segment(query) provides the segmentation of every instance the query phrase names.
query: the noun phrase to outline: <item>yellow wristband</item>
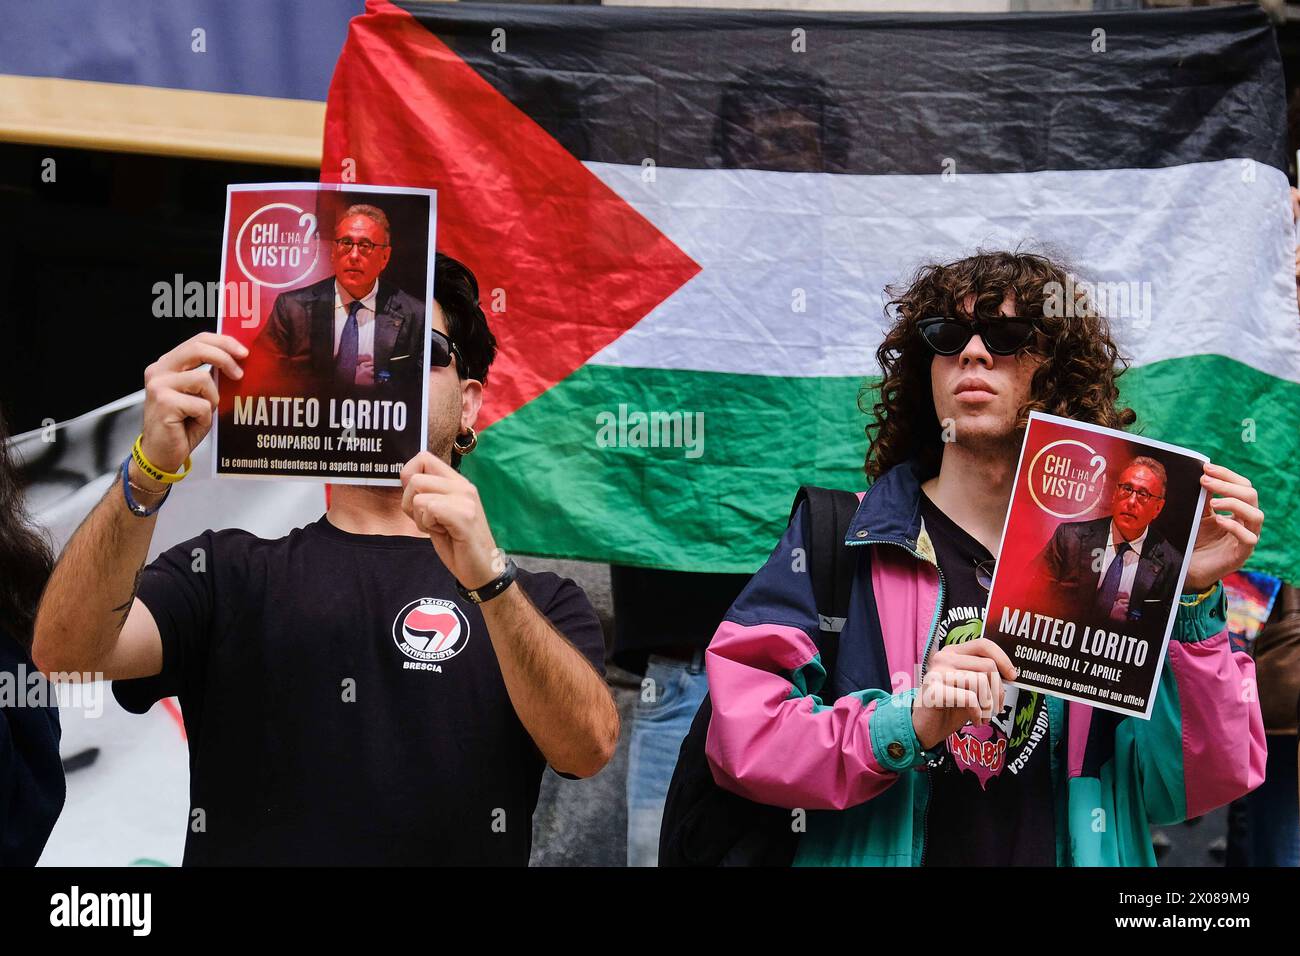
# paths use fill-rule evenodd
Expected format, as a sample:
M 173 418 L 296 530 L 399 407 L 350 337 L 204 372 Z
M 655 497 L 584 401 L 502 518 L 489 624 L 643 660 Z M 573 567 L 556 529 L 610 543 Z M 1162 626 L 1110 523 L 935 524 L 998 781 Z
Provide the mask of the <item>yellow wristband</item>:
M 1212 594 L 1213 594 L 1218 586 L 1217 582 L 1204 592 L 1199 594 L 1195 600 L 1190 602 L 1182 601 L 1180 598 L 1179 605 L 1185 607 L 1193 607 L 1198 605 L 1207 599 Z
M 166 472 L 158 468 L 148 461 L 142 450 L 142 433 L 137 439 L 131 450 L 132 458 L 142 472 L 154 480 L 167 484 L 173 484 L 183 479 L 191 471 L 191 459 L 187 456 L 180 472 L 174 473 Z

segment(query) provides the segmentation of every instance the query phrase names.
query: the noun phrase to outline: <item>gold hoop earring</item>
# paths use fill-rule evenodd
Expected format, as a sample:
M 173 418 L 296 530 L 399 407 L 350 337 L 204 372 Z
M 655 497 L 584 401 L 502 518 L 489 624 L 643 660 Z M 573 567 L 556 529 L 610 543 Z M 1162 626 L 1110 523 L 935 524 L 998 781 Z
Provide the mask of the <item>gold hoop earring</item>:
M 462 436 L 457 436 L 453 443 L 454 449 L 459 455 L 463 457 L 471 453 L 477 445 L 477 436 L 475 431 L 472 427 L 468 427 L 468 442 L 462 446 L 461 440 Z

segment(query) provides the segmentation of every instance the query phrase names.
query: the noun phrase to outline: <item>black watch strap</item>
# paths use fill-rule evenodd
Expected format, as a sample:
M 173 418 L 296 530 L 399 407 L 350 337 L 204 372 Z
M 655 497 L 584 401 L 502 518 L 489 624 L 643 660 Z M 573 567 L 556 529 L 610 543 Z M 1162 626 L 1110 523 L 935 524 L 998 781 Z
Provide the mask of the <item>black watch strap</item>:
M 475 589 L 467 589 L 457 581 L 456 586 L 461 596 L 476 604 L 482 604 L 504 592 L 516 579 L 519 569 L 512 559 L 508 558 L 503 572 L 491 581 Z

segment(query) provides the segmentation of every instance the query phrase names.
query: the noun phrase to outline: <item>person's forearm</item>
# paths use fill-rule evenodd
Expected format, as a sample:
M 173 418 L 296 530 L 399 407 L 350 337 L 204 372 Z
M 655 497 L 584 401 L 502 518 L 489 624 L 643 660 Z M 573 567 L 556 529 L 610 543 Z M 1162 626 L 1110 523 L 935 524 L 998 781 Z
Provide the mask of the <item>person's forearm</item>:
M 112 649 L 131 608 L 156 522 L 156 515 L 143 518 L 131 514 L 125 504 L 120 473 L 110 489 L 82 523 L 64 549 L 42 597 L 34 629 L 33 658 L 43 672 L 97 671 Z M 132 491 L 137 502 L 152 508 L 162 496 L 156 492 Z M 131 465 L 131 482 L 142 487 L 158 487 Z
M 553 769 L 582 777 L 597 773 L 613 755 L 619 732 L 619 715 L 605 682 L 581 653 L 554 629 L 517 584 L 481 606 L 512 705 L 526 729 Z

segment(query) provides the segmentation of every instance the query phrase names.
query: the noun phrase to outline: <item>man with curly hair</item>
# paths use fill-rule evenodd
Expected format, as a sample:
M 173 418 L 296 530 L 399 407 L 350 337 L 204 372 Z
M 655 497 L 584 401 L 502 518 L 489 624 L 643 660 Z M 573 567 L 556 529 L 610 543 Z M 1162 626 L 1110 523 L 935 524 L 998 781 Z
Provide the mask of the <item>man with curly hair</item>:
M 1258 704 L 1240 689 L 1251 684 L 1253 664 L 1228 644 L 1221 577 L 1243 566 L 1255 546 L 1264 518 L 1249 479 L 1208 463 L 1200 482 L 1214 497 L 1201 520 L 1152 718 L 1145 721 L 1005 686 L 1017 673 L 1006 654 L 982 635 L 984 610 L 1028 414 L 1036 410 L 1109 427 L 1131 426 L 1137 416 L 1120 405 L 1116 379 L 1125 367 L 1106 323 L 1084 296 L 1062 303 L 1060 290 L 1077 288 L 1061 265 L 1032 253 L 993 252 L 920 268 L 907 287 L 887 289 L 896 317 L 877 353 L 883 374 L 873 411 L 865 470 L 873 482 L 850 525 L 844 545 L 858 548 L 855 584 L 834 667 L 827 673 L 817 648 L 818 612 L 799 549 L 803 541 L 802 512 L 720 625 L 705 657 L 714 709 L 707 740 L 708 761 L 719 785 L 756 802 L 808 811 L 793 863 L 832 865 L 1154 865 L 1148 827 L 1199 815 L 1256 787 L 1262 781 L 1264 737 Z

